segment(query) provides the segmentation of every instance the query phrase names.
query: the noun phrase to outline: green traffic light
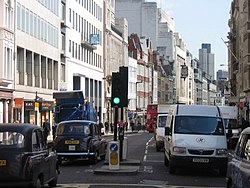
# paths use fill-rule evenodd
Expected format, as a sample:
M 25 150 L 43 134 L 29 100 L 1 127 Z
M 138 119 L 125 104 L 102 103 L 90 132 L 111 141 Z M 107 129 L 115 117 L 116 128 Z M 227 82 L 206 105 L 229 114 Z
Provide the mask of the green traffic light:
M 120 102 L 120 98 L 118 97 L 114 97 L 113 102 L 115 104 L 119 104 Z

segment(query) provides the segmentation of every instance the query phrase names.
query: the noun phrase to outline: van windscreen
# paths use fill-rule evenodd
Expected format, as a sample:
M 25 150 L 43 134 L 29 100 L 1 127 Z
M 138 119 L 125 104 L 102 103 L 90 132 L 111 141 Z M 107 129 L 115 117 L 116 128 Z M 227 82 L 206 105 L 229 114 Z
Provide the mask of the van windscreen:
M 214 135 L 223 135 L 225 134 L 223 124 L 222 118 L 216 117 L 195 116 L 194 116 L 176 116 L 175 121 L 174 133 L 185 134 L 195 134 Z

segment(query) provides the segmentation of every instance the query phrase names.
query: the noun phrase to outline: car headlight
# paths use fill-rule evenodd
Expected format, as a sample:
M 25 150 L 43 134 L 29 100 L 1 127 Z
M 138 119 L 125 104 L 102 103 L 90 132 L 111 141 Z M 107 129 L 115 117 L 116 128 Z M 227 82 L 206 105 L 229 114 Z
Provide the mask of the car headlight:
M 227 149 L 217 149 L 216 151 L 216 155 L 220 155 L 221 156 L 225 155 L 226 156 L 228 154 Z
M 184 147 L 173 147 L 173 154 L 186 154 L 186 148 Z

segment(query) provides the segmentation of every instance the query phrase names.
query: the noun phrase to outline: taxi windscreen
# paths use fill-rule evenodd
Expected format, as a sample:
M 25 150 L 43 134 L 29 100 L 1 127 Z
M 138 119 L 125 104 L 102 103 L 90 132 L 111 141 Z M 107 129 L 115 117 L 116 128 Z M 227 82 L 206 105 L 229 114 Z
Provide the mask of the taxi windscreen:
M 58 136 L 68 134 L 74 134 L 88 136 L 90 133 L 89 123 L 79 122 L 68 122 L 66 123 L 62 123 L 58 125 L 57 130 L 57 134 Z

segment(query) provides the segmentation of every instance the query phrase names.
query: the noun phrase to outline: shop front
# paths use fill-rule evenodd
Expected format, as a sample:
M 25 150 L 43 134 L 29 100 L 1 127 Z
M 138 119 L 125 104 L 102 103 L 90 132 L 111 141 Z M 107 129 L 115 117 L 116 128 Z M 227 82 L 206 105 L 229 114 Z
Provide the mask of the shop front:
M 55 122 L 52 121 L 54 120 L 53 116 L 54 108 L 55 106 L 54 101 L 42 101 L 42 103 L 41 101 L 39 105 L 40 119 L 40 125 L 42 125 L 43 121 L 44 123 L 46 119 L 48 119 L 51 125 Z

